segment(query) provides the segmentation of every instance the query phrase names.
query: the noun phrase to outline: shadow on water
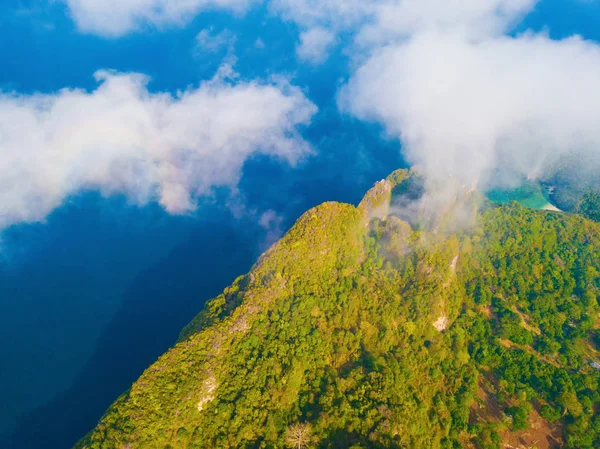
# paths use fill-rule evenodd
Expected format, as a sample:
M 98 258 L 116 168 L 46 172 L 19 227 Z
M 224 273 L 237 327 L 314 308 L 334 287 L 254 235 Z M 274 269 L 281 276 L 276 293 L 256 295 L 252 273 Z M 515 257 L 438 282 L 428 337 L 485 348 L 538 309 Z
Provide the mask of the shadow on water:
M 6 442 L 0 442 L 2 448 L 36 449 L 64 449 L 72 447 L 78 439 L 93 428 L 108 406 L 162 353 L 174 344 L 180 331 L 201 309 L 207 300 L 217 295 L 239 275 L 248 271 L 256 255 L 253 241 L 220 220 L 200 224 L 187 242 L 175 248 L 166 258 L 139 274 L 127 290 L 120 309 L 99 338 L 95 351 L 70 388 L 45 405 L 20 418 L 15 429 Z

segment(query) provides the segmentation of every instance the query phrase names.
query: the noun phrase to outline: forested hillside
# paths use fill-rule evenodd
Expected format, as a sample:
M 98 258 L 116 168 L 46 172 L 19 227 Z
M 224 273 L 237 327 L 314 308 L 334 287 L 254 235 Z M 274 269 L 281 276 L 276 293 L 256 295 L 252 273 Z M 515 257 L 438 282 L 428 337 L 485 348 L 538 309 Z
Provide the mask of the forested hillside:
M 328 202 L 305 213 L 287 235 L 260 258 L 253 269 L 212 300 L 183 332 L 179 343 L 152 365 L 108 411 L 96 428 L 76 446 L 92 449 L 284 448 L 463 448 L 537 447 L 600 448 L 600 333 L 599 329 L 600 225 L 577 215 L 527 209 L 515 203 L 500 206 L 483 203 L 474 226 L 452 234 L 422 229 L 399 218 L 389 204 L 396 196 L 421 194 L 414 174 L 400 170 L 373 188 L 358 207 Z
M 592 154 L 579 154 L 575 153 L 564 157 L 547 170 L 543 180 L 551 192 L 552 199 L 560 209 L 567 211 L 578 213 L 592 220 L 600 221 L 600 172 L 598 168 L 600 164 L 600 157 Z

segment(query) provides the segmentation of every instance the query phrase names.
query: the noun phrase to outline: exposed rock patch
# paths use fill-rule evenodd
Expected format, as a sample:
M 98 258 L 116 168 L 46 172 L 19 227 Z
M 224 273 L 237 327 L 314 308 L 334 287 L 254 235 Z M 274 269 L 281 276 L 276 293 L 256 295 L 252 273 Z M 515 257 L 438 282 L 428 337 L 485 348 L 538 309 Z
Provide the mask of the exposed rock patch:
M 216 396 L 215 392 L 218 386 L 216 380 L 212 374 L 203 382 L 203 393 L 199 402 L 197 406 L 198 411 L 202 412 L 207 404 L 214 400 Z
M 434 328 L 440 332 L 445 331 L 448 325 L 448 320 L 447 316 L 443 315 L 438 318 L 436 322 L 433 323 Z

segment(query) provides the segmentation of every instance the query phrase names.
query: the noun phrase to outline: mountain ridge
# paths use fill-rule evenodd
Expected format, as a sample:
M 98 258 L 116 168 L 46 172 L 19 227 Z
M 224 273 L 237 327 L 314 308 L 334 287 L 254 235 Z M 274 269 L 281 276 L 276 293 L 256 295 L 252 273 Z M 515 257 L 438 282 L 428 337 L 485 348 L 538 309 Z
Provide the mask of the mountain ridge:
M 327 202 L 304 213 L 288 233 L 259 258 L 255 266 L 218 296 L 183 330 L 178 344 L 145 371 L 138 381 L 114 403 L 97 427 L 78 444 L 78 448 L 315 447 L 417 447 L 421 448 L 494 447 L 520 441 L 539 447 L 592 447 L 600 441 L 600 421 L 597 410 L 599 373 L 588 363 L 598 355 L 598 293 L 600 286 L 600 230 L 597 224 L 573 215 L 527 210 L 515 204 L 503 206 L 484 205 L 475 228 L 448 233 L 416 228 L 393 214 L 394 197 L 406 194 L 419 175 L 402 169 L 374 186 L 358 206 Z M 529 436 L 523 426 L 536 423 L 538 431 Z

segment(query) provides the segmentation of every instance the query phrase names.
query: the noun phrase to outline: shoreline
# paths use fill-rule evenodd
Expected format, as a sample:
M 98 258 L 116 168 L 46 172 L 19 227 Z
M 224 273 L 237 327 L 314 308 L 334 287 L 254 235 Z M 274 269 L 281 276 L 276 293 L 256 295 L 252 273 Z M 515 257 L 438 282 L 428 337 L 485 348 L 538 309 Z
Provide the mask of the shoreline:
M 542 208 L 542 210 L 558 212 L 562 212 L 562 210 L 553 205 L 554 204 L 548 203 L 547 205 Z

